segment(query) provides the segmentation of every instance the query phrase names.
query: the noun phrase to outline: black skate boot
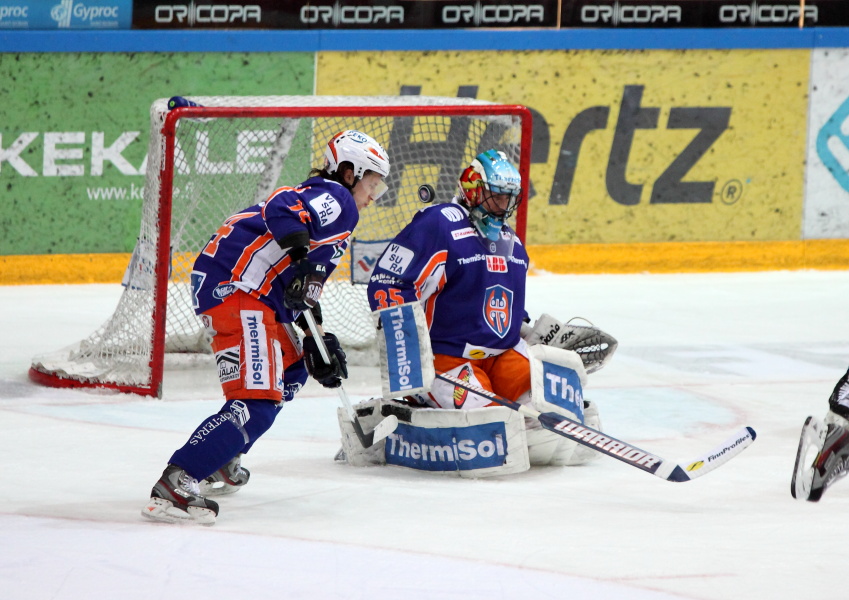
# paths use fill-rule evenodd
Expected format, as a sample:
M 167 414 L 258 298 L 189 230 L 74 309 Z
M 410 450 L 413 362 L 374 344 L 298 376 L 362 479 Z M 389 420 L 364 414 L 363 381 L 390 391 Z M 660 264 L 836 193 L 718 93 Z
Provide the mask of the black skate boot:
M 152 489 L 150 501 L 141 511 L 143 516 L 152 520 L 170 523 L 194 523 L 204 525 L 214 525 L 219 509 L 218 504 L 203 497 L 200 493 L 198 482 L 181 468 L 175 465 L 169 464 L 164 471 L 161 477 Z
M 250 472 L 241 466 L 241 454 L 239 454 L 212 475 L 199 482 L 200 493 L 204 496 L 218 496 L 233 493 L 237 491 L 249 481 L 250 476 Z
M 826 489 L 838 479 L 846 475 L 849 464 L 849 432 L 840 425 L 833 423 L 825 424 L 814 417 L 808 417 L 802 430 L 791 487 L 791 492 L 794 498 L 815 502 L 819 501 Z

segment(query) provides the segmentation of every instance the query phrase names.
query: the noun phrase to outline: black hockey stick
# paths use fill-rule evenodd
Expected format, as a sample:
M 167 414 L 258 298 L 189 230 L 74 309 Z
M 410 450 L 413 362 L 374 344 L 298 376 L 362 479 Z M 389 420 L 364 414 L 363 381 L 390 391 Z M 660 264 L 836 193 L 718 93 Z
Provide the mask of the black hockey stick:
M 544 428 L 646 472 L 668 481 L 683 482 L 705 475 L 735 457 L 755 440 L 756 432 L 750 427 L 745 427 L 714 449 L 692 461 L 679 464 L 652 454 L 564 416 L 551 412 L 541 413 L 530 406 L 526 406 L 470 384 L 453 376 L 437 372 L 436 378 L 472 393 L 489 399 L 498 404 L 537 419 Z
M 370 447 L 394 432 L 398 425 L 398 420 L 396 416 L 392 415 L 384 419 L 370 432 L 366 434 L 358 420 L 344 388 L 340 385 L 337 389 L 340 398 L 355 432 L 362 446 L 366 448 Z M 331 361 L 327 348 L 319 331 L 311 310 L 307 309 L 303 313 L 308 324 L 310 330 L 325 364 L 330 365 Z

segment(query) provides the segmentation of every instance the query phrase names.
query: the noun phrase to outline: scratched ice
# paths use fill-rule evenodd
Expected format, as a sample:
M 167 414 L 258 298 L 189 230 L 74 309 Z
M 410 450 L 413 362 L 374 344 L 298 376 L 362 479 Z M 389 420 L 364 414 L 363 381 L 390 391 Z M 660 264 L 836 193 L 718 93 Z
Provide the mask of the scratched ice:
M 607 434 L 679 463 L 699 456 L 745 424 L 757 429 L 759 439 L 741 455 L 705 477 L 686 483 L 669 483 L 607 457 L 583 468 L 538 468 L 516 476 L 478 481 L 418 473 L 396 467 L 356 469 L 332 462 L 338 443 L 335 394 L 310 383 L 244 460 L 254 476 L 242 492 L 222 499 L 219 521 L 213 528 L 160 526 L 144 522 L 138 514 L 165 462 L 199 422 L 221 405 L 216 367 L 167 372 L 163 399 L 41 388 L 25 376 L 32 355 L 61 347 L 88 334 L 112 313 L 121 286 L 0 286 L 0 426 L 5 474 L 0 526 L 0 596 L 5 600 L 156 599 L 188 594 L 215 599 L 527 599 L 597 598 L 610 600 L 844 598 L 842 527 L 849 502 L 849 482 L 836 483 L 818 504 L 793 501 L 789 488 L 798 435 L 806 415 L 824 415 L 828 394 L 849 363 L 849 272 L 802 271 L 743 274 L 591 276 L 532 276 L 528 312 L 587 318 L 620 340 L 619 350 L 609 366 L 591 376 L 584 395 L 598 403 Z M 346 388 L 355 402 L 379 393 L 376 367 L 353 367 Z

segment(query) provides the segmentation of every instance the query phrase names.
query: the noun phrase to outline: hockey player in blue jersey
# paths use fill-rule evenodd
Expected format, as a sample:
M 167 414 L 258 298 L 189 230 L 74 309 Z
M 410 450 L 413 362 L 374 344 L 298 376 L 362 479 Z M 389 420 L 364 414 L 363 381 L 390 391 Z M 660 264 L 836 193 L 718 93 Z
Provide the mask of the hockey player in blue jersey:
M 284 401 L 290 400 L 311 375 L 326 387 L 338 387 L 347 375 L 346 357 L 333 333 L 322 332 L 332 365 L 326 365 L 301 313 L 311 308 L 321 324 L 319 298 L 324 282 L 342 258 L 359 218 L 359 212 L 387 191 L 384 181 L 390 167 L 386 152 L 375 140 L 359 131 L 341 131 L 328 142 L 323 169 L 310 172 L 311 177 L 295 187 L 279 187 L 267 200 L 228 217 L 197 256 L 191 276 L 194 307 L 212 338 L 212 347 L 226 402 L 219 411 L 202 422 L 183 445 L 170 457 L 167 467 L 152 489 L 150 500 L 141 515 L 157 521 L 214 524 L 219 505 L 205 496 L 235 492 L 248 481 L 249 472 L 241 467 L 241 457 L 273 423 Z M 292 323 L 304 330 L 303 349 Z

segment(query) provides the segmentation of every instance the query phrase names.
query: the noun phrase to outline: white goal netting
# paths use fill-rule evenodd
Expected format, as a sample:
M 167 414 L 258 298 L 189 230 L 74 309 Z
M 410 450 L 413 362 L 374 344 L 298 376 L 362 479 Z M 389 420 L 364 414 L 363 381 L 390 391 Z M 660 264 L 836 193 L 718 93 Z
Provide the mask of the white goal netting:
M 125 289 L 113 315 L 86 339 L 59 351 L 35 357 L 29 374 L 36 381 L 47 385 L 103 387 L 160 396 L 164 355 L 209 353 L 209 344 L 191 304 L 189 278 L 195 256 L 227 216 L 267 198 L 275 188 L 305 181 L 311 168 L 322 167 L 325 144 L 335 133 L 349 128 L 366 132 L 386 148 L 391 164 L 387 194 L 362 212 L 347 255 L 326 284 L 321 301 L 326 330 L 334 332 L 351 356 L 369 356 L 375 339 L 364 287 L 376 258 L 388 242 L 422 206 L 416 192 L 422 183 L 433 185 L 438 203 L 451 200 L 461 171 L 479 153 L 493 147 L 505 151 L 527 179 L 530 156 L 530 115 L 525 108 L 499 105 L 471 99 L 411 96 L 361 97 L 282 96 L 278 97 L 190 97 L 199 106 L 169 111 L 167 99 L 156 100 L 151 107 L 150 138 L 140 233 L 123 284 Z M 518 233 L 523 236 L 524 204 L 518 214 Z

